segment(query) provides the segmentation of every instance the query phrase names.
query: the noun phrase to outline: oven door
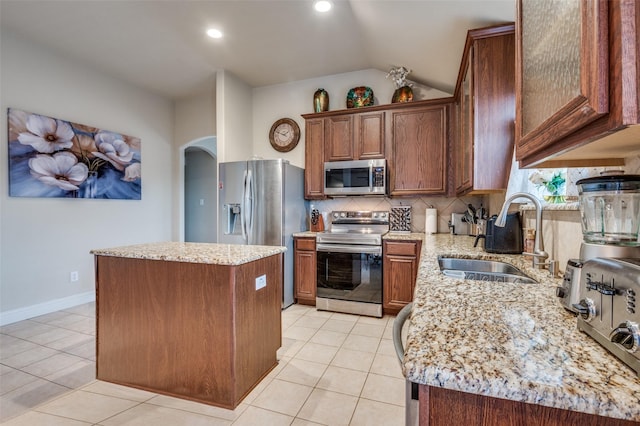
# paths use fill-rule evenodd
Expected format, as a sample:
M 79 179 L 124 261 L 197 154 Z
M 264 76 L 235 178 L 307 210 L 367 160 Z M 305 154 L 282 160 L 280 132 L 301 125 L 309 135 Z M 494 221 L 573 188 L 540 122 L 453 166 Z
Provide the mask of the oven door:
M 375 246 L 340 244 L 317 244 L 317 298 L 334 299 L 355 302 L 378 304 L 382 304 L 382 246 Z

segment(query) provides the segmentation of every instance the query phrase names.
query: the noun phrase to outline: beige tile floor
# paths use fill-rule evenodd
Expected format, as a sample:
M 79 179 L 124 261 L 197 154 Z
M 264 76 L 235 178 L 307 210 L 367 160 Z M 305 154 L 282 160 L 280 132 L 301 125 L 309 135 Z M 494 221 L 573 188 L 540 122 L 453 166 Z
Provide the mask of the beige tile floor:
M 282 313 L 283 346 L 278 353 L 279 364 L 247 397 L 235 410 L 227 410 L 95 380 L 95 305 L 92 303 L 0 327 L 0 423 L 8 425 L 48 426 L 57 425 L 96 425 L 105 426 L 128 425 L 190 425 L 296 425 L 404 425 L 404 382 L 391 339 L 393 317 L 375 318 L 319 311 L 302 305 L 291 306 Z

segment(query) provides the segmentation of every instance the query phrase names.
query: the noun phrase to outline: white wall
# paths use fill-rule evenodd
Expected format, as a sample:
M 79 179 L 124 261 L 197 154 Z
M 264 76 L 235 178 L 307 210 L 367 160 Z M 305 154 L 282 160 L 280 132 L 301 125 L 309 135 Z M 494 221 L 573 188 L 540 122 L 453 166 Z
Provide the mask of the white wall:
M 184 189 L 185 175 L 184 171 L 185 165 L 185 148 L 201 140 L 215 140 L 216 132 L 216 76 L 212 74 L 210 85 L 199 94 L 176 101 L 174 107 L 174 137 L 175 149 L 173 155 L 173 175 L 176 182 L 174 186 L 174 199 L 178 201 L 172 204 L 175 221 L 174 231 L 172 238 L 177 241 L 184 241 L 185 215 L 185 193 Z M 217 148 L 208 151 L 217 158 Z
M 0 164 L 7 165 L 7 132 L 5 110 L 12 107 L 139 137 L 142 144 L 142 197 L 140 201 L 118 200 L 84 200 L 8 197 L 8 172 L 0 173 L 0 323 L 8 323 L 69 305 L 80 303 L 82 298 L 92 298 L 94 294 L 93 258 L 89 253 L 90 249 L 144 242 L 169 240 L 172 232 L 172 164 L 173 110 L 171 101 L 139 89 L 4 31 L 1 35 L 0 87 L 2 112 Z M 70 284 L 69 271 L 79 271 L 79 281 Z
M 374 91 L 375 105 L 391 103 L 391 99 L 395 88 L 392 81 L 386 78 L 386 73 L 375 69 L 365 70 L 322 77 L 263 87 L 253 89 L 253 154 L 268 159 L 283 158 L 300 167 L 304 167 L 304 120 L 300 115 L 314 112 L 313 107 L 313 94 L 319 88 L 324 88 L 329 94 L 329 110 L 339 110 L 346 109 L 346 95 L 351 88 L 359 86 L 368 86 Z M 271 147 L 269 140 L 269 131 L 274 121 L 284 117 L 292 118 L 297 122 L 301 130 L 301 137 L 297 147 L 287 153 L 278 152 Z M 426 86 L 414 84 L 414 100 L 436 99 L 452 95 Z
M 253 155 L 252 148 L 252 137 L 253 133 L 252 122 L 252 91 L 248 85 L 228 71 L 221 71 L 217 73 L 216 94 L 216 124 L 218 147 L 218 162 L 240 161 L 249 159 Z

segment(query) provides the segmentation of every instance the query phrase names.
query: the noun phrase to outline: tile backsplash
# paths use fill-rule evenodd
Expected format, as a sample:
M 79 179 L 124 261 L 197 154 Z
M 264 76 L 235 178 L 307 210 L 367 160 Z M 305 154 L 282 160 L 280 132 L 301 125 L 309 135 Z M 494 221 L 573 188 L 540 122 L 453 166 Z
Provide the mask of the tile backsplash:
M 336 210 L 382 210 L 389 211 L 391 207 L 402 206 L 411 206 L 411 232 L 425 232 L 426 209 L 432 207 L 437 209 L 438 215 L 438 233 L 449 233 L 448 223 L 453 212 L 460 213 L 466 211 L 468 203 L 471 203 L 477 208 L 483 205 L 487 207 L 483 196 L 470 196 L 468 197 L 455 198 L 439 197 L 420 197 L 408 199 L 394 199 L 386 197 L 350 197 L 336 198 L 311 202 L 310 204 L 323 213 L 329 213 Z

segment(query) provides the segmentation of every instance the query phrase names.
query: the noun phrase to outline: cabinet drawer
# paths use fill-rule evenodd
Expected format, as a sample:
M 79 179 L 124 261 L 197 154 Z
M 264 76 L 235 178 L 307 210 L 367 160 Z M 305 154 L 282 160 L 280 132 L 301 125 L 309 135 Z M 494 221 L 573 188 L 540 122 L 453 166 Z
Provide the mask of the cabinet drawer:
M 418 247 L 419 243 L 411 241 L 412 242 L 386 242 L 386 255 L 397 255 L 416 256 L 418 253 Z
M 316 249 L 316 243 L 315 239 L 309 238 L 302 238 L 300 239 L 296 239 L 295 242 L 295 246 L 297 250 L 310 250 L 315 251 Z

